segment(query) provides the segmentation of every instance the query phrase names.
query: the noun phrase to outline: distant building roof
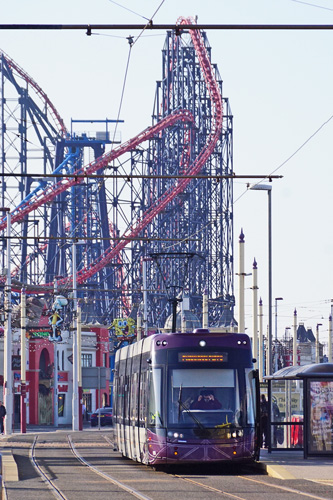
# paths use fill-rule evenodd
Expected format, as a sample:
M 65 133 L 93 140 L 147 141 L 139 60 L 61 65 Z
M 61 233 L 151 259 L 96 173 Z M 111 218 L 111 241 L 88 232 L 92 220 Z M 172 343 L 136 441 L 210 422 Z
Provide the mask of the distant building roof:
M 311 328 L 306 329 L 303 323 L 298 326 L 297 333 L 297 340 L 301 342 L 315 342 L 315 340 L 316 340 Z
M 190 311 L 186 310 L 182 312 L 185 317 L 186 325 L 186 330 L 188 331 L 192 331 L 197 328 L 201 328 L 201 323 L 197 316 L 193 313 Z M 172 330 L 172 325 L 173 315 L 171 314 L 166 320 L 165 322 L 164 329 L 170 331 Z M 176 316 L 176 330 L 179 331 L 181 330 L 181 317 L 182 313 L 178 312 Z

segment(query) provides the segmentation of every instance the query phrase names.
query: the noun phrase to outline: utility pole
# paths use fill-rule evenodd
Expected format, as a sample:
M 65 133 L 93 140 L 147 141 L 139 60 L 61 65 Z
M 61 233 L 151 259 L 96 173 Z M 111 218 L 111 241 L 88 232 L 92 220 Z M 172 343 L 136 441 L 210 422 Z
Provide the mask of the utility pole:
M 74 239 L 72 247 L 72 265 L 73 287 L 73 325 L 72 329 L 73 333 L 73 381 L 72 404 L 72 430 L 75 431 L 79 430 L 79 420 L 78 379 L 78 346 L 77 323 L 77 288 L 76 271 L 77 267 L 76 262 L 76 243 Z
M 83 423 L 82 406 L 83 400 L 82 402 L 83 395 L 82 378 L 81 355 L 81 329 L 82 323 L 81 314 L 82 310 L 81 309 L 81 305 L 77 302 L 77 344 L 78 358 L 77 362 L 78 376 L 77 374 L 78 382 L 78 394 L 79 402 L 78 400 L 79 410 L 79 430 L 83 430 Z
M 239 302 L 238 325 L 238 333 L 245 333 L 245 320 L 244 299 L 245 280 L 244 263 L 244 249 L 245 239 L 244 234 L 242 229 L 239 238 Z
M 263 305 L 262 300 L 260 297 L 259 304 L 259 381 L 263 383 L 263 378 L 265 374 L 264 357 L 264 351 L 263 330 Z
M 253 358 L 256 360 L 254 364 L 255 368 L 259 367 L 258 352 L 258 291 L 257 268 L 257 263 L 254 258 L 253 267 L 253 349 L 252 347 L 253 353 Z
M 11 232 L 11 215 L 9 209 L 3 207 L 2 211 L 7 212 L 7 261 L 5 295 L 5 307 L 6 321 L 4 335 L 4 400 L 7 414 L 6 415 L 4 425 L 4 431 L 6 435 L 12 434 L 13 414 L 12 371 L 12 340 L 11 317 L 11 238 L 10 240 Z
M 21 419 L 21 433 L 26 433 L 26 292 L 24 288 L 22 288 L 21 295 L 21 399 L 20 397 L 21 404 L 20 409 Z
M 53 348 L 54 346 L 54 386 L 53 391 L 54 405 L 53 403 L 54 411 L 54 425 L 57 429 L 58 425 L 58 353 L 57 342 L 54 337 Z M 54 286 L 54 299 L 56 299 L 57 293 L 57 280 L 55 277 Z
M 297 311 L 295 307 L 294 313 L 293 336 L 293 366 L 297 366 L 298 364 L 297 345 Z

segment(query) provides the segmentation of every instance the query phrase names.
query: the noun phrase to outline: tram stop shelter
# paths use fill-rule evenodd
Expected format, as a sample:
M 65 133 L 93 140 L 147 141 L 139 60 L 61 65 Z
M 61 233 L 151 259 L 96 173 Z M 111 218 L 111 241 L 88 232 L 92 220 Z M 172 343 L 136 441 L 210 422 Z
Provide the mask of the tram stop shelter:
M 268 383 L 268 402 L 270 410 L 268 414 L 268 452 L 276 450 L 304 450 L 304 458 L 316 456 L 329 456 L 333 458 L 333 363 L 323 363 L 301 366 L 286 367 L 265 378 Z

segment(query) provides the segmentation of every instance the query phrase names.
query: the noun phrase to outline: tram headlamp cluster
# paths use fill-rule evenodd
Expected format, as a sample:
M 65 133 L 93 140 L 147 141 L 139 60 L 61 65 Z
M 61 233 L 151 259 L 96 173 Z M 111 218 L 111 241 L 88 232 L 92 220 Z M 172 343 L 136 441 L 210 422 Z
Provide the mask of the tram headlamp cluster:
M 156 342 L 157 347 L 158 346 L 163 345 L 161 346 L 165 346 L 169 343 L 165 340 L 162 341 L 158 340 Z
M 179 439 L 177 438 L 183 439 L 184 437 L 185 436 L 181 433 L 173 432 L 169 431 L 168 433 L 168 437 L 171 438 L 172 438 Z
M 239 430 L 231 432 L 228 432 L 227 435 L 227 439 L 241 437 L 243 436 L 243 431 L 244 430 L 240 429 Z
M 238 340 L 237 343 L 239 345 L 243 344 L 246 345 L 247 343 L 247 341 L 246 340 L 242 341 Z

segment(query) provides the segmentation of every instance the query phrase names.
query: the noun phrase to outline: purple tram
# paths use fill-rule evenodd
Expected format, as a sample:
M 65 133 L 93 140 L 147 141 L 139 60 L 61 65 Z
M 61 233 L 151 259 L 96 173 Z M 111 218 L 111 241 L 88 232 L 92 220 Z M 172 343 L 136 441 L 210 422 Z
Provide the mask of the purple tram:
M 250 338 L 245 334 L 227 333 L 212 333 L 204 329 L 198 329 L 191 333 L 155 334 L 123 348 L 116 352 L 114 386 L 114 414 L 116 447 L 124 456 L 151 465 L 210 462 L 255 461 L 259 455 L 259 387 L 258 372 L 253 367 Z

